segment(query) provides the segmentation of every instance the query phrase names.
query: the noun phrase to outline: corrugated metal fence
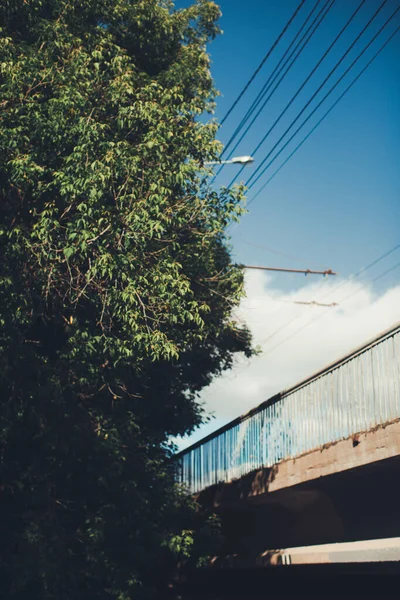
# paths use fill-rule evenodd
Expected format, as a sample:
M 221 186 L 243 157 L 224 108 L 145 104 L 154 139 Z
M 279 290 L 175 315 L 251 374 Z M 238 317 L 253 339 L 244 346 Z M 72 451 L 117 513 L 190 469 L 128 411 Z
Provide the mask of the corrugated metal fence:
M 345 357 L 295 386 L 266 401 L 245 415 L 238 418 L 180 453 L 176 457 L 178 478 L 193 494 L 217 482 L 227 482 L 240 477 L 262 466 L 269 467 L 284 459 L 295 457 L 324 445 L 367 430 L 400 417 L 400 323 L 391 329 Z

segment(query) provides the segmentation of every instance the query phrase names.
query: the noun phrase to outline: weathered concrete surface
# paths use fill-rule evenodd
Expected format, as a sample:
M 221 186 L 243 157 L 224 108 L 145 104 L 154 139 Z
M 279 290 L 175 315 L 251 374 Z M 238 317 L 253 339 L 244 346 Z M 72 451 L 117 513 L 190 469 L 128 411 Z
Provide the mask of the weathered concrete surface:
M 232 482 L 213 486 L 199 493 L 196 498 L 203 504 L 216 507 L 223 504 L 228 504 L 263 496 L 310 481 L 384 460 L 400 455 L 400 420 L 380 427 L 366 433 L 359 434 L 306 454 L 297 458 L 284 461 L 269 469 L 261 469 Z
M 400 455 L 400 422 L 398 421 L 368 432 L 357 435 L 349 439 L 338 442 L 320 450 L 312 452 L 299 458 L 283 462 L 277 466 L 275 475 L 268 487 L 269 492 L 299 484 L 308 481 L 390 458 Z M 257 485 L 252 489 L 251 494 L 262 493 L 262 489 L 258 489 Z
M 231 483 L 211 487 L 197 496 L 201 504 L 217 512 L 221 518 L 226 543 L 223 554 L 255 555 L 269 548 L 281 548 L 355 541 L 400 536 L 400 423 L 396 422 L 350 439 L 345 440 L 295 459 L 283 462 L 270 469 L 265 469 L 248 475 Z
M 331 564 L 389 562 L 400 562 L 400 537 L 382 539 L 309 546 L 276 550 L 268 550 L 256 556 L 243 556 L 239 555 L 216 557 L 210 559 L 207 567 L 222 569 L 240 569 L 272 567 L 282 565 L 296 565 Z

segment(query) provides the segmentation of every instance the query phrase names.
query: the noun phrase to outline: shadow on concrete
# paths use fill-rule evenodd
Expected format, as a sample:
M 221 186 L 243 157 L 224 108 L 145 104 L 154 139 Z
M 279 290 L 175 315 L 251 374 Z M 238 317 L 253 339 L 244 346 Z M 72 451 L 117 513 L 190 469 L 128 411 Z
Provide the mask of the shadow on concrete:
M 279 467 L 279 463 L 270 468 L 257 469 L 231 482 L 227 483 L 222 482 L 209 487 L 195 495 L 195 499 L 202 505 L 210 507 L 217 507 L 223 504 L 232 504 L 246 500 L 250 497 L 268 493 L 270 485 L 274 480 Z
M 279 466 L 254 472 L 233 483 L 209 488 L 197 496 L 201 504 L 217 513 L 221 518 L 226 554 L 254 554 L 265 550 L 310 545 L 357 541 L 400 536 L 400 457 L 395 457 L 271 492 L 268 489 Z M 252 496 L 251 492 L 255 490 L 264 492 Z

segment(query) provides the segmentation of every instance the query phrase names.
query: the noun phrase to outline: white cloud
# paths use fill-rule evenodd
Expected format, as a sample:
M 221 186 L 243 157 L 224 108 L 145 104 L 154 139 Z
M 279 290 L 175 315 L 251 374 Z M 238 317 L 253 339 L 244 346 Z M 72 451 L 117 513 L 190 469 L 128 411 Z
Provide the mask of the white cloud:
M 236 313 L 239 320 L 247 323 L 253 334 L 254 343 L 262 345 L 262 355 L 248 360 L 238 358 L 233 369 L 215 381 L 203 392 L 202 397 L 206 410 L 214 414 L 215 418 L 211 423 L 201 428 L 189 438 L 178 442 L 182 449 L 237 416 L 246 412 L 280 391 L 292 385 L 362 344 L 400 320 L 400 285 L 392 288 L 380 295 L 375 294 L 372 288 L 364 287 L 355 280 L 342 285 L 332 280 L 307 280 L 304 286 L 293 292 L 284 292 L 275 287 L 273 278 L 262 272 L 253 271 L 246 274 L 246 288 L 247 296 Z M 312 301 L 326 303 L 337 302 L 338 306 L 328 308 L 309 305 L 294 304 L 294 301 Z

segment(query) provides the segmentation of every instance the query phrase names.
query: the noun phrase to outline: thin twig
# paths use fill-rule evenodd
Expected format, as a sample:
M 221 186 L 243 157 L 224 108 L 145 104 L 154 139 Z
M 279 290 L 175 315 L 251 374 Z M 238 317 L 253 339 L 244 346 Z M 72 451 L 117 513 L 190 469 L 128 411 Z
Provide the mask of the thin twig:
M 105 229 L 96 236 L 88 240 L 87 239 L 87 244 L 89 244 L 93 242 L 106 233 L 111 227 L 111 222 Z

